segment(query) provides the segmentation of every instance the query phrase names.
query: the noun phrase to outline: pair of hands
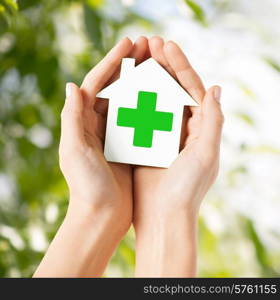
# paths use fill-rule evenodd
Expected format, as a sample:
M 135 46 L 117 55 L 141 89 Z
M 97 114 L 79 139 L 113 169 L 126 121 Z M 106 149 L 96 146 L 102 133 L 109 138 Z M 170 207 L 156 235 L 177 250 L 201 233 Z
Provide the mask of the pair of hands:
M 70 200 L 68 214 L 73 218 L 84 218 L 90 221 L 103 218 L 114 234 L 116 243 L 120 240 L 133 223 L 136 234 L 136 276 L 185 275 L 184 270 L 180 273 L 178 265 L 173 271 L 174 260 L 168 262 L 166 255 L 175 259 L 176 253 L 167 245 L 168 250 L 163 249 L 169 233 L 175 247 L 193 249 L 183 241 L 178 241 L 181 235 L 191 235 L 190 242 L 195 242 L 195 225 L 201 201 L 216 177 L 218 171 L 220 142 L 223 119 L 219 100 L 221 91 L 217 86 L 211 88 L 206 92 L 200 79 L 181 50 L 175 43 L 170 41 L 166 43 L 159 37 L 150 38 L 140 37 L 134 44 L 127 38 L 123 39 L 106 55 L 104 59 L 87 74 L 80 88 L 69 82 L 66 88 L 66 101 L 61 115 L 62 123 L 61 139 L 59 151 L 60 165 L 70 190 Z M 182 128 L 180 154 L 168 169 L 129 165 L 106 162 L 103 153 L 103 149 L 108 101 L 96 98 L 96 94 L 105 86 L 118 78 L 121 59 L 125 57 L 134 57 L 137 64 L 148 58 L 152 57 L 167 70 L 201 106 L 195 107 L 185 107 Z M 186 262 L 186 268 L 190 268 L 186 275 L 193 275 L 195 271 L 195 264 Z M 95 274 L 100 276 L 105 265 Z M 164 260 L 164 268 L 161 264 L 160 260 Z M 169 270 L 165 272 L 169 265 Z

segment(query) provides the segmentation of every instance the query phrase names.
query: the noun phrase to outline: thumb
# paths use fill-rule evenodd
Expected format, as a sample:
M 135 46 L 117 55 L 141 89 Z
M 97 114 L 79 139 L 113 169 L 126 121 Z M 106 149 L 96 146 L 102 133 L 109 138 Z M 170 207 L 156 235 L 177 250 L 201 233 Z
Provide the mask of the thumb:
M 81 92 L 78 86 L 73 83 L 66 83 L 66 98 L 65 103 L 63 109 L 61 113 L 61 143 L 63 147 L 67 145 L 67 147 L 74 144 L 84 141 L 83 115 L 83 100 Z
M 202 125 L 201 142 L 204 148 L 210 150 L 214 151 L 219 149 L 221 139 L 221 135 L 224 119 L 223 113 L 222 112 L 220 103 L 221 93 L 221 88 L 218 86 L 212 86 L 206 93 L 203 100 L 202 105 Z

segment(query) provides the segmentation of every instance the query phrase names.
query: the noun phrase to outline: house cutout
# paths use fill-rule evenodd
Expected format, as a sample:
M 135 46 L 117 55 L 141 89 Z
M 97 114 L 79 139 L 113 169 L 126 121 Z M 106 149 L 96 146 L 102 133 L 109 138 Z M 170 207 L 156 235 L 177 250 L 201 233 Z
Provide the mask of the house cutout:
M 162 67 L 152 58 L 145 61 L 135 67 L 135 59 L 131 58 L 122 59 L 120 78 L 99 92 L 96 97 L 110 99 L 108 109 L 104 153 L 107 161 L 168 168 L 178 155 L 183 113 L 183 109 L 185 105 L 192 106 L 199 106 L 167 71 Z

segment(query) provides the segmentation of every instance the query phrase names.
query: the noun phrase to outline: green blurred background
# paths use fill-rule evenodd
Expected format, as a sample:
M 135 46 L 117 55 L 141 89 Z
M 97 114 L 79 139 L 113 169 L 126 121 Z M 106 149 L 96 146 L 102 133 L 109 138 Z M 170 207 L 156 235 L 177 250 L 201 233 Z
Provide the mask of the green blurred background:
M 255 1 L 227 0 L 90 0 L 86 1 L 58 0 L 0 0 L 0 277 L 31 276 L 63 219 L 68 201 L 67 188 L 59 169 L 57 151 L 60 132 L 60 113 L 64 100 L 64 89 L 66 81 L 73 81 L 80 84 L 84 76 L 122 36 L 127 36 L 134 40 L 138 36 L 160 34 L 166 39 L 173 39 L 181 45 L 202 77 L 206 85 L 219 84 L 224 88 L 223 104 L 226 120 L 223 141 L 220 176 L 204 201 L 201 211 L 199 233 L 199 276 L 280 276 L 280 228 L 279 224 L 280 200 L 280 141 L 279 137 L 280 51 L 280 5 L 279 0 Z M 132 229 L 118 248 L 104 276 L 133 276 L 134 262 L 134 235 Z

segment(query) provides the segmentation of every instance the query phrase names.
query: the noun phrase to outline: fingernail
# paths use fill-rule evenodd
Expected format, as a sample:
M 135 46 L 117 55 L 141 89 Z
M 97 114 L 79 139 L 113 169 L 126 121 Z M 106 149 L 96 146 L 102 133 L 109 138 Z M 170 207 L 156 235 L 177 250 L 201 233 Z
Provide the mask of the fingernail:
M 66 98 L 70 97 L 72 92 L 72 87 L 71 83 L 66 83 Z
M 121 43 L 125 41 L 123 40 L 128 40 L 126 39 L 130 40 L 129 39 L 128 37 L 123 37 L 125 38 L 120 39 L 110 51 L 110 52 L 118 48 Z
M 120 40 L 117 44 L 119 44 L 124 41 L 127 40 L 131 40 L 126 36 Z
M 214 91 L 214 97 L 217 102 L 220 102 L 221 96 L 221 87 L 217 86 L 215 86 Z
M 138 43 L 143 37 L 144 36 L 140 36 L 136 39 L 135 43 Z

